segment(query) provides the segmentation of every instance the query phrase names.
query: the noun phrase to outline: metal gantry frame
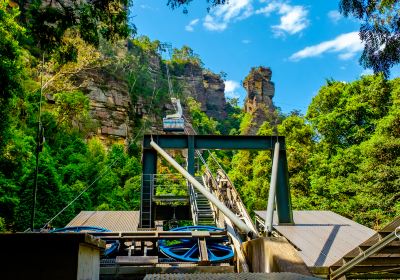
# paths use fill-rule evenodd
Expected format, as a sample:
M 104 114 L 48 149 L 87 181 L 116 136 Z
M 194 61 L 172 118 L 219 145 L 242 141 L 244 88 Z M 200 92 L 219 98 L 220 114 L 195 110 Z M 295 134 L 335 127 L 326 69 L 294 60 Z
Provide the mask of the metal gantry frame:
M 280 143 L 279 148 L 279 157 L 276 190 L 276 204 L 279 224 L 293 224 L 293 219 L 288 178 L 288 170 L 286 153 L 285 138 L 282 136 L 237 136 L 215 135 L 145 135 L 143 142 L 143 155 L 142 160 L 143 170 L 143 174 L 157 174 L 157 152 L 151 145 L 152 140 L 163 149 L 172 149 L 176 150 L 183 149 L 187 149 L 187 172 L 193 176 L 195 171 L 195 151 L 200 150 L 207 149 L 211 150 L 215 149 L 228 150 L 269 150 L 273 153 L 276 141 Z M 156 206 L 151 205 L 152 187 L 147 180 L 143 180 L 142 183 L 141 209 L 148 209 Z M 154 213 L 154 211 L 141 212 L 141 227 L 146 228 L 154 227 L 154 219 L 153 214 L 148 214 L 149 212 Z

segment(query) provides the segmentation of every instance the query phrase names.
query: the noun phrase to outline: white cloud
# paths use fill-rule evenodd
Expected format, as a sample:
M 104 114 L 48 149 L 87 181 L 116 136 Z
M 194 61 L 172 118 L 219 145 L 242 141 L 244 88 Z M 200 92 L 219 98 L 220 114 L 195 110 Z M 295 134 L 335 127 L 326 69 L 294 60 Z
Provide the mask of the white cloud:
M 227 4 L 218 6 L 211 10 L 210 14 L 206 15 L 203 21 L 203 26 L 210 31 L 224 31 L 229 25 L 232 22 L 243 20 L 255 15 L 259 15 L 261 14 L 268 17 L 273 13 L 279 14 L 280 19 L 280 23 L 271 27 L 276 36 L 280 36 L 288 34 L 291 35 L 298 33 L 309 26 L 308 11 L 304 6 L 296 5 L 292 5 L 275 0 L 271 1 L 263 0 L 258 1 L 265 6 L 256 10 L 253 5 L 254 1 L 252 0 L 230 0 Z
M 364 46 L 359 37 L 358 32 L 352 32 L 348 33 L 342 34 L 332 40 L 326 41 L 319 44 L 307 47 L 291 55 L 289 59 L 293 61 L 298 61 L 305 58 L 314 57 L 321 55 L 328 52 L 335 53 L 339 53 L 339 59 L 345 60 L 353 57 L 360 51 L 364 48 Z
M 286 34 L 292 35 L 297 33 L 303 30 L 308 27 L 309 23 L 308 17 L 308 10 L 303 6 L 298 5 L 294 6 L 288 4 L 275 1 L 270 3 L 266 6 L 255 11 L 256 14 L 262 14 L 268 17 L 274 12 L 280 15 L 280 24 L 272 26 L 272 29 L 276 36 L 283 36 Z M 264 0 L 260 2 L 265 2 Z
M 204 19 L 203 26 L 207 29 L 211 31 L 221 31 L 225 30 L 230 22 L 235 21 L 242 20 L 247 18 L 251 16 L 253 12 L 252 0 L 230 0 L 227 4 L 218 6 L 211 11 Z
M 189 22 L 189 24 L 185 26 L 185 30 L 189 32 L 193 32 L 194 30 L 194 26 L 198 24 L 199 20 L 200 19 L 196 18 Z
M 236 90 L 240 88 L 240 84 L 237 82 L 232 80 L 228 80 L 224 82 L 225 84 L 225 96 L 228 98 L 239 98 L 240 96 L 240 94 Z
M 332 10 L 330 11 L 329 11 L 327 15 L 328 15 L 329 18 L 333 23 L 337 24 L 343 17 L 337 10 Z
M 241 42 L 244 44 L 250 44 L 251 42 L 251 40 L 245 39 L 244 38 Z

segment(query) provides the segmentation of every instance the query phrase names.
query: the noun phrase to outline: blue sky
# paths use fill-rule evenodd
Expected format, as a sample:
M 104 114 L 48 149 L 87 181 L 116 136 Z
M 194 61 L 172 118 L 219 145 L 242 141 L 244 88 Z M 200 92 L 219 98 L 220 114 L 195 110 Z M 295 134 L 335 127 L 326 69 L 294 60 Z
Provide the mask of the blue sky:
M 157 39 L 163 42 L 168 42 L 178 48 L 187 44 L 200 56 L 206 67 L 217 73 L 223 71 L 227 73 L 226 90 L 226 97 L 239 97 L 242 102 L 246 94 L 240 83 L 254 66 L 268 66 L 273 70 L 272 80 L 275 84 L 275 92 L 274 103 L 287 113 L 294 109 L 301 110 L 304 114 L 312 98 L 328 78 L 343 81 L 353 81 L 363 74 L 371 72 L 362 68 L 358 62 L 363 46 L 358 37 L 359 23 L 353 19 L 343 18 L 338 12 L 338 1 L 293 0 L 289 1 L 267 0 L 230 0 L 228 5 L 219 6 L 207 13 L 206 0 L 195 0 L 188 8 L 188 14 L 183 14 L 182 9 L 172 10 L 166 6 L 167 0 L 133 0 L 131 11 L 131 22 L 135 24 L 139 35 L 147 35 L 153 40 Z M 399 76 L 399 66 L 392 70 L 392 77 Z

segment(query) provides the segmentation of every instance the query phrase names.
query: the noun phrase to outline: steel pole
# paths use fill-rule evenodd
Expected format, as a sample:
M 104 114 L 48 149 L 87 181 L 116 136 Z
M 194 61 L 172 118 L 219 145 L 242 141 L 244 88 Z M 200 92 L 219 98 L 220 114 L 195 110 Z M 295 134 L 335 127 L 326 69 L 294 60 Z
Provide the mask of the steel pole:
M 274 151 L 272 168 L 272 172 L 271 176 L 269 194 L 268 203 L 266 216 L 265 223 L 266 230 L 269 235 L 271 234 L 273 227 L 272 229 L 273 220 L 274 206 L 276 195 L 276 187 L 278 170 L 279 152 L 280 145 L 279 142 L 276 142 Z
M 242 221 L 230 210 L 216 197 L 211 193 L 200 183 L 191 175 L 178 163 L 167 153 L 151 139 L 150 145 L 162 156 L 179 172 L 200 192 L 212 203 L 232 221 L 232 223 L 236 225 L 241 231 L 246 233 L 250 237 L 256 237 L 259 235 L 256 233 Z

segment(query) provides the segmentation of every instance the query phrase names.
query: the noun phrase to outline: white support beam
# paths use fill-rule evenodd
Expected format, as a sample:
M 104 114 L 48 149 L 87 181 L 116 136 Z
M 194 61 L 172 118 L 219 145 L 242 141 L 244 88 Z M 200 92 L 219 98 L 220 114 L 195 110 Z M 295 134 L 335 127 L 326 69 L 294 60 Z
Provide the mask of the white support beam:
M 167 153 L 159 146 L 152 140 L 149 144 L 162 156 L 179 172 L 200 192 L 235 224 L 239 230 L 245 233 L 250 237 L 256 237 L 259 235 L 249 227 L 241 220 L 216 197 L 201 184 Z

